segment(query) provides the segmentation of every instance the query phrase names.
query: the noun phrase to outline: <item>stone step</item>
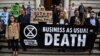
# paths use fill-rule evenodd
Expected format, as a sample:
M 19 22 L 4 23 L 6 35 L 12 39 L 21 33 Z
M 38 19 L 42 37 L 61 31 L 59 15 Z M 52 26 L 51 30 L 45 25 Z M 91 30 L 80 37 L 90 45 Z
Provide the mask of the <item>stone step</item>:
M 0 1 L 0 4 L 8 4 L 19 3 L 23 3 L 25 1 L 20 0 L 18 1 L 16 0 L 12 1 L 14 0 L 11 0 L 7 1 Z
M 86 7 L 90 6 L 93 7 L 93 9 L 95 12 L 99 12 L 100 9 L 100 6 L 97 6 L 97 5 L 100 5 L 100 0 L 73 0 L 71 1 L 71 5 L 72 3 L 75 3 L 75 7 L 78 8 L 81 3 L 83 3 L 84 6 Z M 95 8 L 95 9 L 94 9 Z M 98 8 L 98 9 L 97 9 Z
M 8 44 L 8 42 L 0 42 L 0 46 L 6 47 Z M 95 42 L 94 45 L 95 47 L 99 47 L 98 46 L 100 42 Z M 20 47 L 20 43 L 19 41 L 19 45 Z
M 71 3 L 75 3 L 80 5 L 81 3 L 85 4 L 83 3 L 87 4 L 85 3 L 90 4 L 95 4 L 93 3 L 98 4 L 100 3 L 100 0 L 94 2 L 93 0 L 91 1 L 87 1 L 81 0 L 83 1 L 79 0 L 81 1 L 75 0 L 73 1 L 71 1 Z
M 19 54 L 19 56 L 100 56 L 98 55 L 58 55 L 54 54 L 56 55 L 48 54 Z M 13 54 L 11 53 L 3 53 L 5 54 L 0 54 L 0 56 L 11 56 Z
M 88 55 L 89 53 L 89 51 L 78 51 L 74 50 L 76 51 L 66 50 L 66 52 L 57 52 L 57 49 L 29 49 L 26 51 L 24 51 L 20 49 L 19 52 L 21 54 L 41 54 L 50 55 L 48 54 L 55 55 Z M 4 50 L 0 50 L 0 53 L 12 53 L 12 51 L 7 49 L 2 49 Z M 99 55 L 100 53 L 100 51 L 96 50 L 92 50 L 92 54 L 97 55 Z

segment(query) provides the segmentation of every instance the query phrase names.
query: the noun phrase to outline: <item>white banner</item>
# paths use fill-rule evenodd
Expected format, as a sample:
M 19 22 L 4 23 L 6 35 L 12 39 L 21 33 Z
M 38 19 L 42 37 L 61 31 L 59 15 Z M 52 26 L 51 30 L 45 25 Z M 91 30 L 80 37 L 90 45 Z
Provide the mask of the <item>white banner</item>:
M 38 22 L 43 22 L 52 23 L 52 11 L 36 11 L 32 13 L 31 18 L 31 23 Z

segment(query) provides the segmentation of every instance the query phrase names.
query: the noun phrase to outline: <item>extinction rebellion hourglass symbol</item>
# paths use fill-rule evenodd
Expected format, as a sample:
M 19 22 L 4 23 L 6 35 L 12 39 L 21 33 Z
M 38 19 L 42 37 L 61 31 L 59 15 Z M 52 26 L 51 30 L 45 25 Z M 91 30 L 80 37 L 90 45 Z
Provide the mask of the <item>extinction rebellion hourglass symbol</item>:
M 24 28 L 24 33 L 25 37 L 29 38 L 30 39 L 35 38 L 37 34 L 37 30 L 36 27 L 33 26 L 33 25 L 29 25 Z
M 24 36 L 29 39 L 24 39 L 24 41 L 25 45 L 32 46 L 37 46 L 38 44 L 37 40 L 32 38 L 35 38 L 37 35 L 37 31 L 36 27 L 32 25 L 29 25 L 25 27 L 24 30 Z

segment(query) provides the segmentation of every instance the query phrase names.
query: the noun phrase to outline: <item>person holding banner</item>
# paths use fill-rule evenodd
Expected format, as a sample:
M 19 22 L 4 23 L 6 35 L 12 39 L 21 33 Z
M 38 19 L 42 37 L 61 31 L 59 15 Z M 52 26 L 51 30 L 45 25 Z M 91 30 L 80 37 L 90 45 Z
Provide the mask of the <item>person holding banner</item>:
M 59 18 L 57 24 L 62 25 L 68 25 L 69 23 L 67 18 L 66 20 L 66 15 L 65 11 L 61 10 L 63 11 L 60 11 L 59 17 L 57 18 Z M 65 49 L 61 48 L 63 49 L 58 49 L 58 52 L 63 51 L 61 52 L 65 52 Z
M 95 29 L 95 33 L 90 34 L 91 37 L 90 38 L 91 38 L 91 41 L 93 42 L 93 44 L 90 44 L 92 50 L 93 49 L 94 43 L 97 36 L 97 34 L 99 29 L 99 22 L 98 19 L 96 18 L 96 13 L 94 11 L 91 12 L 91 14 L 90 14 L 90 18 L 86 19 L 86 26 L 90 27 L 89 26 L 93 26 L 94 29 Z M 93 45 L 92 47 L 91 45 Z M 94 42 L 93 42 L 94 41 Z
M 70 21 L 70 25 L 74 26 L 77 25 L 81 25 L 81 22 L 79 16 L 79 11 L 77 10 L 74 11 L 74 16 L 71 17 Z
M 44 5 L 40 4 L 38 8 L 37 7 L 37 11 L 45 11 L 45 9 Z
M 8 41 L 8 47 L 12 49 L 13 53 L 12 52 L 12 56 L 18 56 L 18 46 L 19 34 L 19 23 L 17 23 L 14 16 L 10 16 L 9 23 L 6 28 L 6 32 L 5 36 Z
M 68 25 L 69 23 L 67 19 L 66 20 L 66 15 L 65 11 L 62 10 L 60 13 L 59 19 L 57 23 L 57 24 L 64 25 Z
M 22 7 L 20 11 L 21 15 L 19 15 L 18 20 L 19 23 L 22 24 L 29 24 L 30 22 L 30 16 L 28 15 L 26 15 L 26 10 L 23 8 Z M 24 43 L 22 42 L 24 41 L 20 41 L 22 47 L 25 52 L 26 50 L 26 48 Z M 20 40 L 23 40 L 23 37 L 20 37 Z

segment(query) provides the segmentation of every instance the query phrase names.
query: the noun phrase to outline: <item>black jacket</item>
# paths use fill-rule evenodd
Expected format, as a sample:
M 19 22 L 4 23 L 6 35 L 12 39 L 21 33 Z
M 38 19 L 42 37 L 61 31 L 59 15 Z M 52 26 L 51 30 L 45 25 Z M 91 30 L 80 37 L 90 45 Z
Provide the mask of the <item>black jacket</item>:
M 68 24 L 69 26 L 69 21 L 66 19 L 64 19 L 64 25 Z M 60 19 L 56 22 L 59 24 L 60 24 Z
M 76 17 L 74 16 L 73 15 L 70 19 L 70 25 L 75 26 L 75 21 Z M 79 18 L 79 20 L 80 20 L 80 19 Z

